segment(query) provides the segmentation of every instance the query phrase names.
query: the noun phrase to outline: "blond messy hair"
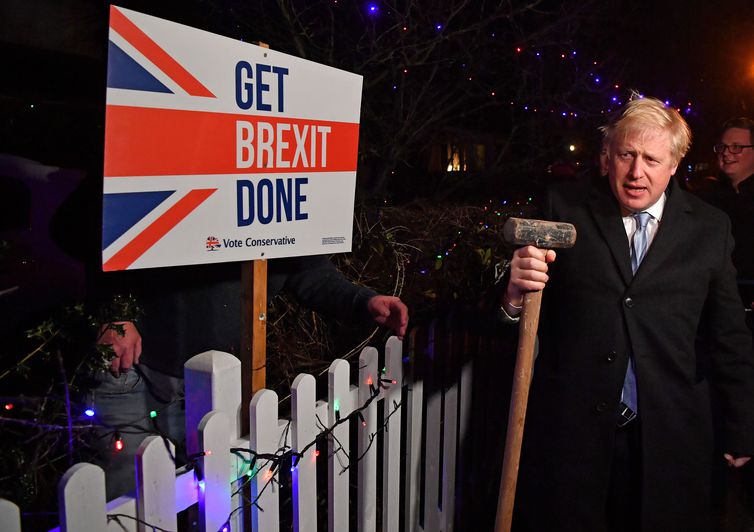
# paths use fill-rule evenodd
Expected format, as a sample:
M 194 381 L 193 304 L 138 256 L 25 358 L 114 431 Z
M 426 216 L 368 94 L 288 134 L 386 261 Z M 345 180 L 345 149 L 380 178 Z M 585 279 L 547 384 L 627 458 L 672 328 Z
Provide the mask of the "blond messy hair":
M 604 142 L 610 144 L 615 138 L 620 137 L 624 138 L 631 133 L 643 133 L 654 130 L 667 131 L 670 135 L 670 146 L 674 164 L 678 164 L 688 151 L 691 144 L 692 135 L 689 126 L 677 110 L 665 105 L 660 99 L 644 97 L 633 90 L 630 99 L 623 109 L 607 125 L 600 127 L 604 137 Z

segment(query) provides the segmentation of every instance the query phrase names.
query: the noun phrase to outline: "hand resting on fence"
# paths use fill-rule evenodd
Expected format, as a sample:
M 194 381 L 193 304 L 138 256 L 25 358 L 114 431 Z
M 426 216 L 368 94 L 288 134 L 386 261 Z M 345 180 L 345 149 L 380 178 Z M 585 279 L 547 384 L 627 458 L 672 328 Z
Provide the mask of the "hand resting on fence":
M 403 340 L 408 324 L 408 311 L 407 307 L 397 296 L 377 295 L 371 298 L 367 304 L 368 311 L 378 325 L 385 326 L 393 330 L 399 339 Z

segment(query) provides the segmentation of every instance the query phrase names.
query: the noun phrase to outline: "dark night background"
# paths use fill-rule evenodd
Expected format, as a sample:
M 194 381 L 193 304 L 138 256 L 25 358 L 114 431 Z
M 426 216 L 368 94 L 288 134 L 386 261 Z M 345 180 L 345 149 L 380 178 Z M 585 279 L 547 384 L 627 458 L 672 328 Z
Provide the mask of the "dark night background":
M 666 100 L 683 112 L 696 136 L 691 151 L 679 169 L 679 178 L 684 181 L 713 172 L 711 146 L 724 119 L 749 113 L 754 103 L 754 16 L 746 0 L 671 2 L 542 1 L 487 3 L 448 0 L 437 2 L 369 2 L 319 1 L 122 0 L 122 6 L 245 41 L 263 41 L 280 50 L 364 75 L 358 192 L 361 202 L 402 205 L 420 198 L 480 205 L 483 201 L 527 196 L 550 180 L 593 172 L 599 140 L 597 128 L 632 89 Z M 4 69 L 0 84 L 0 226 L 6 260 L 2 291 L 21 283 L 15 297 L 27 309 L 82 292 L 80 260 L 86 241 L 96 242 L 97 210 L 86 234 L 77 234 L 64 254 L 50 236 L 49 221 L 59 204 L 82 179 L 99 180 L 102 161 L 108 2 L 85 0 L 4 0 L 0 6 L 0 57 Z M 459 150 L 462 165 L 449 173 L 451 149 Z M 7 326 L 24 314 L 4 308 Z
M 565 27 L 550 35 L 540 48 L 545 53 L 578 51 L 582 71 L 589 60 L 599 61 L 603 82 L 621 85 L 614 93 L 624 100 L 629 87 L 666 100 L 684 109 L 690 101 L 692 111 L 686 115 L 697 138 L 688 163 L 707 162 L 708 148 L 719 124 L 726 118 L 747 113 L 753 104 L 754 76 L 754 19 L 749 1 L 732 0 L 716 3 L 697 0 L 681 3 L 665 0 L 657 2 L 513 2 L 520 5 L 535 4 L 539 11 L 554 13 L 545 22 L 563 21 Z M 0 7 L 0 53 L 4 71 L 0 88 L 2 153 L 27 157 L 50 165 L 78 168 L 96 164 L 100 142 L 104 92 L 104 68 L 107 38 L 107 2 L 84 0 L 5 0 Z M 285 32 L 268 24 L 256 26 L 255 21 L 280 17 L 276 2 L 123 0 L 119 5 L 231 37 L 268 42 L 272 47 L 296 54 L 296 46 Z M 526 43 L 537 41 L 536 19 L 504 30 L 498 38 L 507 39 L 502 48 L 523 45 L 525 55 L 530 51 Z M 389 3 L 374 2 L 381 10 L 375 17 L 348 15 L 343 24 L 359 33 L 393 17 L 389 12 Z M 338 2 L 280 2 L 303 12 L 316 9 L 319 4 L 339 5 Z M 337 9 L 366 12 L 368 2 L 345 2 Z M 593 112 L 609 107 L 609 99 L 580 104 Z M 442 11 L 435 6 L 456 5 L 462 2 L 435 2 L 432 11 Z M 564 140 L 573 128 L 565 124 L 559 133 Z M 489 46 L 476 52 L 499 53 L 501 48 Z M 355 61 L 339 61 L 333 66 L 352 67 Z M 593 129 L 602 123 L 595 119 L 583 129 Z M 339 52 L 341 57 L 360 53 L 348 50 Z M 416 2 L 419 10 L 430 3 Z M 319 60 L 315 50 L 309 54 Z M 476 61 L 487 61 L 477 55 Z M 511 72 L 498 72 L 501 77 Z
M 697 0 L 681 3 L 664 0 L 659 2 L 529 2 L 554 16 L 522 21 L 518 26 L 505 28 L 496 39 L 509 41 L 476 50 L 474 60 L 493 67 L 495 63 L 479 54 L 499 54 L 501 49 L 523 46 L 523 55 L 532 52 L 527 43 L 539 44 L 543 54 L 577 51 L 583 76 L 590 60 L 598 61 L 603 86 L 618 83 L 620 89 L 604 93 L 624 99 L 630 88 L 665 99 L 684 110 L 691 101 L 691 111 L 685 113 L 697 138 L 687 163 L 708 162 L 709 146 L 719 124 L 726 118 L 747 113 L 751 107 L 754 84 L 754 19 L 749 1 L 735 0 L 714 3 Z M 4 72 L 0 86 L 2 153 L 27 157 L 49 165 L 76 168 L 96 166 L 100 154 L 107 34 L 107 3 L 84 0 L 5 0 L 0 7 L 0 51 Z M 267 23 L 257 26 L 255 21 L 279 18 L 276 2 L 252 2 L 195 0 L 189 1 L 122 1 L 119 5 L 235 38 L 266 41 L 274 48 L 297 54 L 297 46 L 284 31 Z M 374 2 L 381 9 L 375 17 L 358 17 L 352 13 L 342 19 L 346 28 L 360 32 L 394 18 L 387 3 Z M 592 122 L 578 128 L 564 122 L 556 133 L 565 141 L 577 128 L 587 132 L 601 124 L 600 119 L 582 120 Z M 359 63 L 351 59 L 364 50 L 338 50 L 334 66 L 347 68 Z M 551 24 L 560 20 L 563 27 L 538 42 L 536 22 Z M 609 108 L 609 98 L 578 103 L 587 113 Z M 280 2 L 302 12 L 314 10 L 320 4 L 339 5 L 332 2 Z M 366 12 L 368 2 L 341 2 L 340 11 Z M 372 64 L 364 73 L 366 85 L 377 70 Z M 322 54 L 305 46 L 313 60 Z M 511 70 L 496 72 L 500 77 L 511 76 Z M 433 5 L 454 5 L 462 2 L 438 2 Z M 517 96 L 511 92 L 499 100 Z M 482 128 L 495 132 L 487 123 Z M 495 80 L 488 81 L 494 91 Z

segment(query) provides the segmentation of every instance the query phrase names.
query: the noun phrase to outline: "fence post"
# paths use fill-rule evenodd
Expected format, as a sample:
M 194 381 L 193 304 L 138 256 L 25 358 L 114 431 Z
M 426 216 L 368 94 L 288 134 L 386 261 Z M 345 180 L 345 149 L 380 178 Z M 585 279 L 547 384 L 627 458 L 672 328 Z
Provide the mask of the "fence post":
M 69 468 L 58 483 L 58 498 L 60 525 L 61 532 L 69 531 L 74 532 L 85 530 L 103 530 L 107 527 L 105 492 L 105 473 L 99 466 L 87 463 L 78 463 Z
M 441 378 L 439 388 L 444 397 L 443 432 L 442 438 L 443 444 L 441 479 L 442 494 L 441 503 L 441 529 L 445 532 L 453 532 L 454 528 L 456 472 L 457 458 L 458 401 L 459 391 L 459 365 L 457 355 L 452 351 L 455 335 L 456 315 L 452 312 L 446 319 L 445 333 L 439 338 L 435 337 L 435 365 L 439 367 Z
M 388 340 L 385 347 L 385 375 L 382 377 L 391 381 L 388 385 L 383 402 L 383 411 L 385 420 L 385 430 L 383 440 L 382 530 L 388 532 L 398 532 L 400 525 L 400 473 L 401 451 L 401 423 L 402 409 L 401 400 L 403 380 L 402 342 L 396 336 L 391 336 Z
M 455 486 L 455 524 L 457 529 L 464 529 L 464 525 L 468 526 L 469 519 L 471 519 L 471 506 L 468 501 L 474 497 L 473 474 L 473 462 L 470 455 L 473 450 L 473 446 L 471 429 L 472 405 L 473 398 L 472 393 L 474 359 L 472 351 L 475 345 L 468 322 L 464 321 L 462 335 L 455 329 L 451 355 L 461 364 L 459 380 L 460 389 L 458 414 L 457 475 Z
M 197 473 L 199 480 L 199 496 L 200 528 L 201 532 L 217 532 L 229 521 L 231 509 L 231 478 L 230 455 L 228 441 L 229 421 L 224 412 L 213 411 L 204 416 L 198 426 L 199 439 L 201 444 L 201 450 L 204 454 L 200 461 Z
M 421 366 L 420 357 L 424 347 L 425 333 L 423 328 L 414 328 L 409 335 L 409 360 L 408 367 L 409 375 L 406 393 L 406 404 L 405 413 L 406 417 L 405 484 L 404 494 L 405 504 L 405 512 L 404 531 L 411 532 L 422 529 L 419 525 L 420 510 L 420 501 L 419 492 L 421 485 L 421 437 L 423 414 L 423 396 L 424 384 L 420 370 Z
M 426 352 L 419 355 L 423 369 L 425 403 L 426 431 L 424 446 L 425 465 L 424 476 L 424 529 L 429 531 L 440 530 L 440 503 L 438 493 L 441 475 L 440 466 L 441 437 L 442 421 L 441 415 L 442 403 L 442 391 L 440 374 L 441 370 L 438 366 L 437 354 L 440 333 L 436 319 L 430 327 L 429 336 L 429 341 Z
M 307 450 L 292 470 L 294 527 L 295 532 L 316 532 L 317 526 L 316 456 L 316 445 Z M 292 451 L 298 452 L 315 439 L 318 432 L 315 419 L 316 381 L 312 375 L 301 374 L 296 377 L 292 385 L 292 406 L 291 410 L 292 424 Z
M 344 421 L 332 431 L 328 443 L 328 532 L 338 532 L 349 529 L 349 485 L 350 469 L 348 469 L 350 452 L 349 421 Z M 332 427 L 341 419 L 347 418 L 351 413 L 353 409 L 350 390 L 350 368 L 347 361 L 340 359 L 332 362 L 328 372 L 328 427 Z
M 251 478 L 251 496 L 253 504 L 251 510 L 253 531 L 279 531 L 279 491 L 275 477 L 277 468 L 273 471 L 269 460 L 257 459 L 255 466 L 256 471 Z M 278 395 L 273 391 L 265 389 L 259 391 L 254 395 L 250 404 L 250 448 L 258 453 L 276 453 L 281 446 L 277 440 L 278 434 Z
M 21 532 L 20 519 L 20 512 L 18 506 L 10 501 L 4 499 L 0 499 L 0 530 L 7 532 Z
M 186 437 L 187 453 L 192 454 L 199 452 L 197 428 L 203 417 L 212 410 L 221 411 L 227 416 L 229 424 L 229 441 L 235 441 L 240 435 L 241 383 L 241 363 L 235 356 L 219 351 L 207 351 L 193 357 L 184 364 Z
M 137 451 L 136 458 L 137 493 L 137 515 L 144 523 L 139 524 L 139 531 L 149 530 L 149 526 L 157 526 L 169 530 L 177 530 L 175 483 L 175 452 L 173 443 L 159 436 L 149 436 L 142 442 Z M 97 530 L 95 529 L 79 529 L 83 530 Z
M 358 463 L 358 531 L 363 532 L 374 532 L 376 528 L 376 468 L 377 446 L 375 441 L 377 426 L 377 401 L 375 400 L 362 412 L 363 422 L 358 428 L 358 447 L 360 459 Z M 380 376 L 377 369 L 378 359 L 378 351 L 371 347 L 367 347 L 362 350 L 359 361 L 358 408 L 364 405 L 378 387 L 377 383 Z

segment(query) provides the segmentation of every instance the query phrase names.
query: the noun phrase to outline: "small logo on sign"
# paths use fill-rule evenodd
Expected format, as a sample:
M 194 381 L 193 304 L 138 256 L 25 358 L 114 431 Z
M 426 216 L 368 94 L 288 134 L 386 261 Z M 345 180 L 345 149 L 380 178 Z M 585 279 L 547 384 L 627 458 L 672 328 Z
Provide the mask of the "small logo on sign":
M 219 248 L 221 247 L 220 241 L 219 241 L 217 237 L 212 236 L 208 236 L 206 240 L 206 247 L 207 251 L 215 251 Z

